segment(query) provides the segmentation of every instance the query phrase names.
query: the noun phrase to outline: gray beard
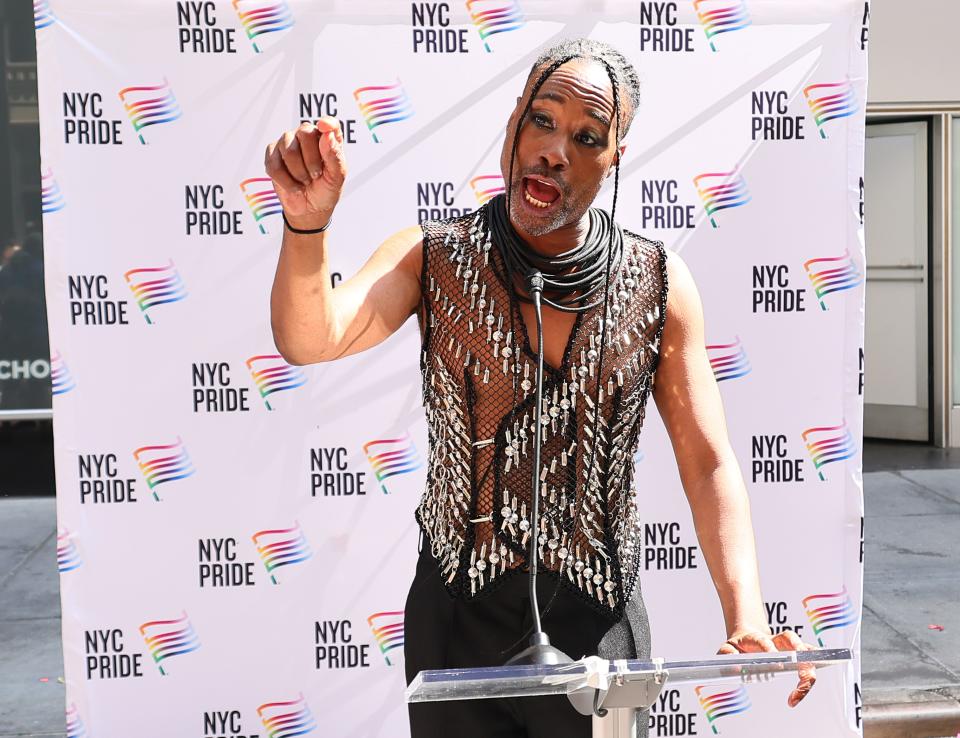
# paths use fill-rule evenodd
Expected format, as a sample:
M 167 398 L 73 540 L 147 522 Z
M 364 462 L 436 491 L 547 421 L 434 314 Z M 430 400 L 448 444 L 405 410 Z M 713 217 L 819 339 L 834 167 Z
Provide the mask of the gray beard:
M 552 218 L 548 221 L 539 220 L 533 221 L 523 209 L 525 205 L 520 201 L 524 196 L 522 190 L 522 180 L 520 185 L 513 190 L 513 197 L 514 201 L 511 205 L 511 217 L 528 235 L 539 237 L 554 231 L 572 221 L 572 214 L 565 203 L 555 211 Z

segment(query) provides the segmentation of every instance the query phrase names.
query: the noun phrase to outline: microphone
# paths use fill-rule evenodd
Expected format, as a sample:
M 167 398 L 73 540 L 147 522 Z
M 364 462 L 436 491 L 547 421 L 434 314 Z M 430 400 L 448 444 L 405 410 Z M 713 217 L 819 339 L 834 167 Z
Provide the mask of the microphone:
M 537 351 L 536 381 L 535 390 L 533 465 L 531 485 L 531 532 L 528 555 L 530 603 L 533 621 L 533 630 L 528 647 L 510 659 L 507 663 L 519 665 L 552 665 L 573 662 L 570 657 L 550 644 L 549 636 L 542 629 L 536 586 L 538 561 L 539 519 L 539 481 L 542 437 L 541 411 L 542 407 L 544 360 L 541 303 L 541 296 L 544 286 L 544 279 L 541 271 L 531 268 L 525 276 L 528 290 L 533 302 L 536 319 Z

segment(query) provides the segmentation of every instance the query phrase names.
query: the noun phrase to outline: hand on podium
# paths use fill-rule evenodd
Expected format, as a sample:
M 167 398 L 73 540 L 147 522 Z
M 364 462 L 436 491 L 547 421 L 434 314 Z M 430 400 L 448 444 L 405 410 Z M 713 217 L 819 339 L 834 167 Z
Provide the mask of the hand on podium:
M 717 653 L 722 654 L 785 651 L 803 651 L 812 650 L 812 646 L 803 642 L 793 630 L 786 630 L 774 636 L 770 635 L 768 630 L 760 631 L 745 630 L 734 634 L 721 646 Z M 793 708 L 808 694 L 816 681 L 815 667 L 811 664 L 800 664 L 798 671 L 799 681 L 797 688 L 792 691 L 788 697 L 788 705 Z

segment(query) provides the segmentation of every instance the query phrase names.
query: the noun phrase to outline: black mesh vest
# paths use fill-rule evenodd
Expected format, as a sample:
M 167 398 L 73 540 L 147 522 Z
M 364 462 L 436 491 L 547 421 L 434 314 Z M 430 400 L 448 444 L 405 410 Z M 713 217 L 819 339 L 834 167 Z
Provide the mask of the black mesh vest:
M 421 365 L 429 444 L 426 486 L 415 515 L 449 592 L 455 596 L 473 598 L 523 569 L 529 545 L 535 358 L 520 311 L 506 284 L 502 259 L 490 240 L 483 209 L 461 217 L 423 223 L 422 309 L 425 321 Z M 625 231 L 623 258 L 610 279 L 609 315 L 601 378 L 597 374 L 604 309 L 602 304 L 577 316 L 560 368 L 545 364 L 540 496 L 539 565 L 610 617 L 619 618 L 633 592 L 640 563 L 641 533 L 634 490 L 634 456 L 657 363 L 667 297 L 666 254 L 662 243 Z

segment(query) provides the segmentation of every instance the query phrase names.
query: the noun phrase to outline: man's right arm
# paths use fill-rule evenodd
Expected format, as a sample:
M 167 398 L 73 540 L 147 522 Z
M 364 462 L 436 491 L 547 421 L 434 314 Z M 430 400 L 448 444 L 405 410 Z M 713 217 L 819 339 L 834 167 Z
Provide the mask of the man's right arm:
M 301 365 L 336 359 L 373 347 L 395 332 L 417 309 L 420 299 L 420 274 L 422 262 L 422 235 L 419 226 L 400 231 L 381 244 L 356 275 L 333 288 L 331 283 L 327 250 L 331 238 L 330 231 L 304 236 L 285 229 L 271 296 L 271 324 L 276 346 L 287 362 Z M 303 124 L 266 148 L 265 166 L 281 201 L 286 218 L 294 228 L 308 230 L 330 223 L 346 174 L 339 123 L 324 117 L 315 125 Z

